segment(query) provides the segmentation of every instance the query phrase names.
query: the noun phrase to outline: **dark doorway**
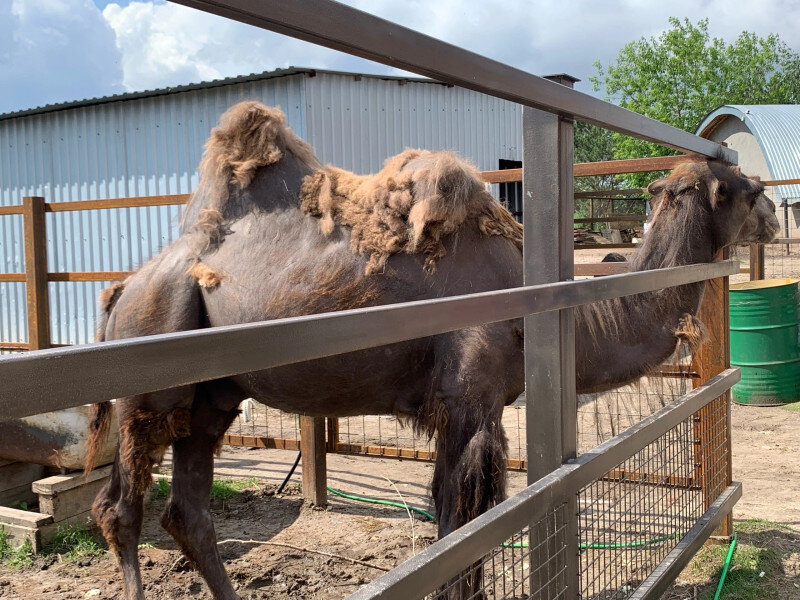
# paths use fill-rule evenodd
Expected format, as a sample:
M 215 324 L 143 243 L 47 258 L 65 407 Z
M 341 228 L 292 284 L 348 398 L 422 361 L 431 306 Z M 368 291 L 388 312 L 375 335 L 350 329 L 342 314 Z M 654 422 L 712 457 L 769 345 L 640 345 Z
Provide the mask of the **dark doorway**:
M 521 223 L 523 210 L 522 199 L 522 182 L 499 183 L 499 199 L 513 215 L 516 220 Z M 522 168 L 522 161 L 503 159 L 499 159 L 499 170 Z

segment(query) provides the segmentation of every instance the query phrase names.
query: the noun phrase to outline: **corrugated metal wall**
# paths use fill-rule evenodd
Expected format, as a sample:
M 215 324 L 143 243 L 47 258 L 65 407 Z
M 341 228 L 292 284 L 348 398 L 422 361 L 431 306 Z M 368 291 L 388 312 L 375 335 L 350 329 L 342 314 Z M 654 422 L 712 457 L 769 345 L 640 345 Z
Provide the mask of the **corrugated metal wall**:
M 427 83 L 352 77 L 323 73 L 307 80 L 307 135 L 322 161 L 360 173 L 369 173 L 379 170 L 385 159 L 409 147 L 431 149 L 453 149 L 468 158 L 482 170 L 498 169 L 498 159 L 521 160 L 521 109 L 519 105 L 465 89 Z
M 517 105 L 465 90 L 433 84 L 319 73 L 314 77 L 295 75 L 166 95 L 108 103 L 0 121 L 0 205 L 20 204 L 25 195 L 42 195 L 49 201 L 68 201 L 135 196 L 188 193 L 197 185 L 197 168 L 205 139 L 221 113 L 238 100 L 257 99 L 267 104 L 282 106 L 293 129 L 315 146 L 322 160 L 362 173 L 378 171 L 385 158 L 406 148 L 455 149 L 484 169 L 495 169 L 499 158 L 521 159 L 521 111 Z M 175 238 L 180 207 L 143 208 L 52 213 L 47 215 L 49 271 L 96 271 L 133 269 Z M 98 292 L 106 283 L 50 283 L 52 339 L 54 343 L 84 343 L 92 340 Z M 24 283 L 0 283 L 0 341 L 26 341 Z M 0 256 L 2 272 L 24 272 L 21 216 L 0 216 Z

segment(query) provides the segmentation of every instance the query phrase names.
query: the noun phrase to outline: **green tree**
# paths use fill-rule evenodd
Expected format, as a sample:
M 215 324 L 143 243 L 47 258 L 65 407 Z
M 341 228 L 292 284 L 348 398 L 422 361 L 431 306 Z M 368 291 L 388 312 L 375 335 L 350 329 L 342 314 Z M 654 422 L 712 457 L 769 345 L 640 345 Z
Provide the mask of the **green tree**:
M 800 99 L 800 57 L 777 35 L 761 37 L 744 30 L 732 44 L 709 35 L 707 18 L 695 24 L 686 19 L 669 18 L 670 28 L 657 37 L 645 38 L 625 44 L 614 62 L 606 66 L 596 61 L 597 74 L 591 78 L 595 90 L 605 89 L 607 98 L 625 108 L 670 124 L 687 131 L 693 131 L 706 114 L 723 104 L 754 104 L 797 103 Z M 617 134 L 612 134 L 613 157 L 618 159 L 675 154 L 671 149 Z M 630 184 L 644 186 L 653 175 L 641 174 L 627 178 Z

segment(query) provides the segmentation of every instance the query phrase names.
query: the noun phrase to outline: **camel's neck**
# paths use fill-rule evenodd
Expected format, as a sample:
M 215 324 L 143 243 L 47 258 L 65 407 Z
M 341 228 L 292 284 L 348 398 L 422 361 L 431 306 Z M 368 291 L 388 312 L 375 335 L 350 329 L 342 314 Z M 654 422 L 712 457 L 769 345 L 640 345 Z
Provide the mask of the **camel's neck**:
M 597 303 L 576 309 L 577 366 L 577 384 L 579 393 L 605 390 L 630 382 L 646 374 L 669 357 L 676 347 L 678 339 L 675 333 L 685 314 L 695 315 L 698 311 L 705 283 L 696 283 Z M 655 220 L 643 243 L 631 259 L 631 271 L 641 271 L 713 261 L 717 251 L 711 233 L 709 216 L 703 210 L 694 210 L 692 214 L 679 214 L 670 219 Z

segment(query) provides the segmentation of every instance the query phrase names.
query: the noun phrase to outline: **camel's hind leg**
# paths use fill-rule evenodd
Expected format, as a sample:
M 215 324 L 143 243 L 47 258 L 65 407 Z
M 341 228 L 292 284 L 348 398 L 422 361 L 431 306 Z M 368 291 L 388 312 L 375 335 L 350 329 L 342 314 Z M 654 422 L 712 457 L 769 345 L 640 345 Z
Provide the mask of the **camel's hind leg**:
M 142 523 L 144 494 L 148 492 L 151 481 L 153 465 L 160 461 L 164 451 L 173 440 L 189 433 L 189 410 L 185 407 L 191 400 L 192 391 L 184 388 L 155 394 L 122 399 L 118 401 L 120 428 L 119 436 L 120 444 L 109 480 L 99 493 L 92 507 L 94 517 L 109 545 L 116 554 L 123 574 L 126 600 L 144 600 L 138 557 L 138 544 Z
M 190 436 L 176 441 L 173 447 L 173 472 L 171 492 L 162 519 L 162 526 L 170 532 L 185 554 L 194 564 L 204 578 L 216 600 L 237 600 L 238 596 L 232 587 L 217 549 L 216 536 L 209 508 L 213 473 L 213 454 L 219 440 L 238 413 L 236 406 L 241 397 L 230 402 L 220 401 L 220 393 L 208 393 L 203 389 L 199 392 L 192 410 Z

